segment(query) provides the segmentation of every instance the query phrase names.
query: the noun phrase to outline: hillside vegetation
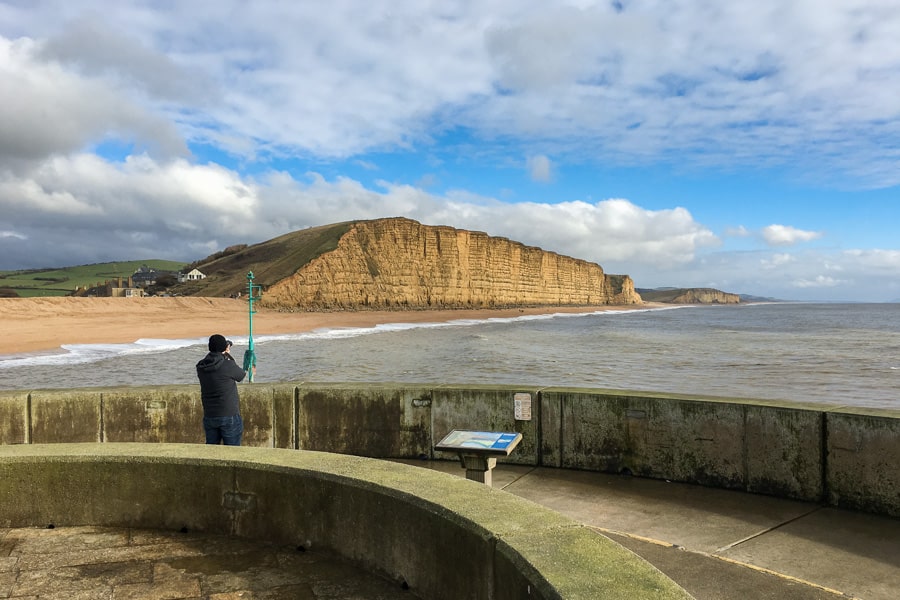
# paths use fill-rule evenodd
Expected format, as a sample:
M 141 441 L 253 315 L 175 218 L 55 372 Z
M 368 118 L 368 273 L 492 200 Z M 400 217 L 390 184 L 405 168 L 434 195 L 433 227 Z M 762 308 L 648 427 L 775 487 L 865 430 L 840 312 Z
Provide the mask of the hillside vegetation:
M 11 290 L 4 295 L 8 296 L 28 297 L 65 296 L 70 294 L 78 287 L 90 286 L 120 277 L 127 278 L 143 265 L 162 271 L 179 271 L 185 263 L 153 259 L 102 263 L 68 267 L 10 271 L 0 271 L 0 290 Z
M 180 284 L 171 290 L 176 293 L 214 297 L 229 296 L 247 291 L 247 273 L 253 271 L 255 283 L 265 288 L 291 276 L 314 259 L 337 248 L 339 240 L 352 226 L 353 222 L 343 222 L 292 232 L 252 246 L 237 247 L 234 252 L 221 252 L 191 264 L 207 276 L 204 280 Z

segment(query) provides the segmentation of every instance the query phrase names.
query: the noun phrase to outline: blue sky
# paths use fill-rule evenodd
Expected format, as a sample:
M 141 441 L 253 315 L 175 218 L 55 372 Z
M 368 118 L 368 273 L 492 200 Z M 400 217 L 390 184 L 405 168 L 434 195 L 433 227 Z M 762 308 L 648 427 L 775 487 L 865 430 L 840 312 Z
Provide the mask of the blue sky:
M 737 293 L 810 301 L 900 301 L 900 37 L 900 5 L 895 0 L 718 2 L 697 0 L 423 2 L 419 1 L 241 2 L 0 1 L 0 269 L 52 267 L 124 259 L 161 258 L 191 262 L 235 243 L 257 243 L 293 230 L 346 220 L 404 216 L 429 224 L 477 230 L 601 264 L 607 272 L 630 274 L 638 287 L 713 287 Z

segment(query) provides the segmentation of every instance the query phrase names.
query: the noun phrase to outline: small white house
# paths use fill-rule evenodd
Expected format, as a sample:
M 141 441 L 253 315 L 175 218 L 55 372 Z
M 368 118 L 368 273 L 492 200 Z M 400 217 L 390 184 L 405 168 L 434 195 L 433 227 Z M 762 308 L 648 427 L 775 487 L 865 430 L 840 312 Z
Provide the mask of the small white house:
M 178 273 L 178 282 L 182 283 L 190 281 L 197 281 L 206 278 L 206 275 L 201 272 L 196 268 L 187 273 Z

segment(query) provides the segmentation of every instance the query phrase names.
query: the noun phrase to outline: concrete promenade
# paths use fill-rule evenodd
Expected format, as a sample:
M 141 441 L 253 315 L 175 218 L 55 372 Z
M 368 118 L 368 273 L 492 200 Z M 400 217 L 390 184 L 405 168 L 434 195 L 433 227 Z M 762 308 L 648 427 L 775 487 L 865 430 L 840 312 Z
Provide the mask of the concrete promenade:
M 686 484 L 590 472 L 501 464 L 493 471 L 493 486 L 552 509 L 592 527 L 648 560 L 699 600 L 764 599 L 831 600 L 839 598 L 857 598 L 865 600 L 895 600 L 900 597 L 900 519 L 825 507 L 816 504 Z M 463 477 L 466 471 L 455 461 L 401 461 Z

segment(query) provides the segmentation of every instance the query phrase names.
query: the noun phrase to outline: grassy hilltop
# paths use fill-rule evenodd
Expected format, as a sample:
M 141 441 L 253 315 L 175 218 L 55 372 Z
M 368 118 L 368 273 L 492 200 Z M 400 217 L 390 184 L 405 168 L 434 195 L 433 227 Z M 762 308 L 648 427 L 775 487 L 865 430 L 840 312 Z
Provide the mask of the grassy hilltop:
M 0 290 L 10 290 L 20 297 L 66 296 L 72 293 L 76 287 L 84 287 L 120 277 L 127 278 L 143 265 L 162 271 L 179 271 L 185 264 L 181 262 L 154 259 L 100 263 L 70 267 L 8 271 L 0 271 Z M 5 295 L 12 296 L 8 291 Z
M 266 287 L 288 277 L 317 257 L 337 248 L 339 240 L 354 225 L 352 221 L 309 228 L 292 232 L 252 246 L 241 245 L 232 247 L 191 264 L 189 268 L 197 268 L 208 277 L 202 280 L 177 285 L 170 290 L 178 294 L 214 297 L 228 296 L 247 290 L 247 272 L 254 272 L 254 283 Z

